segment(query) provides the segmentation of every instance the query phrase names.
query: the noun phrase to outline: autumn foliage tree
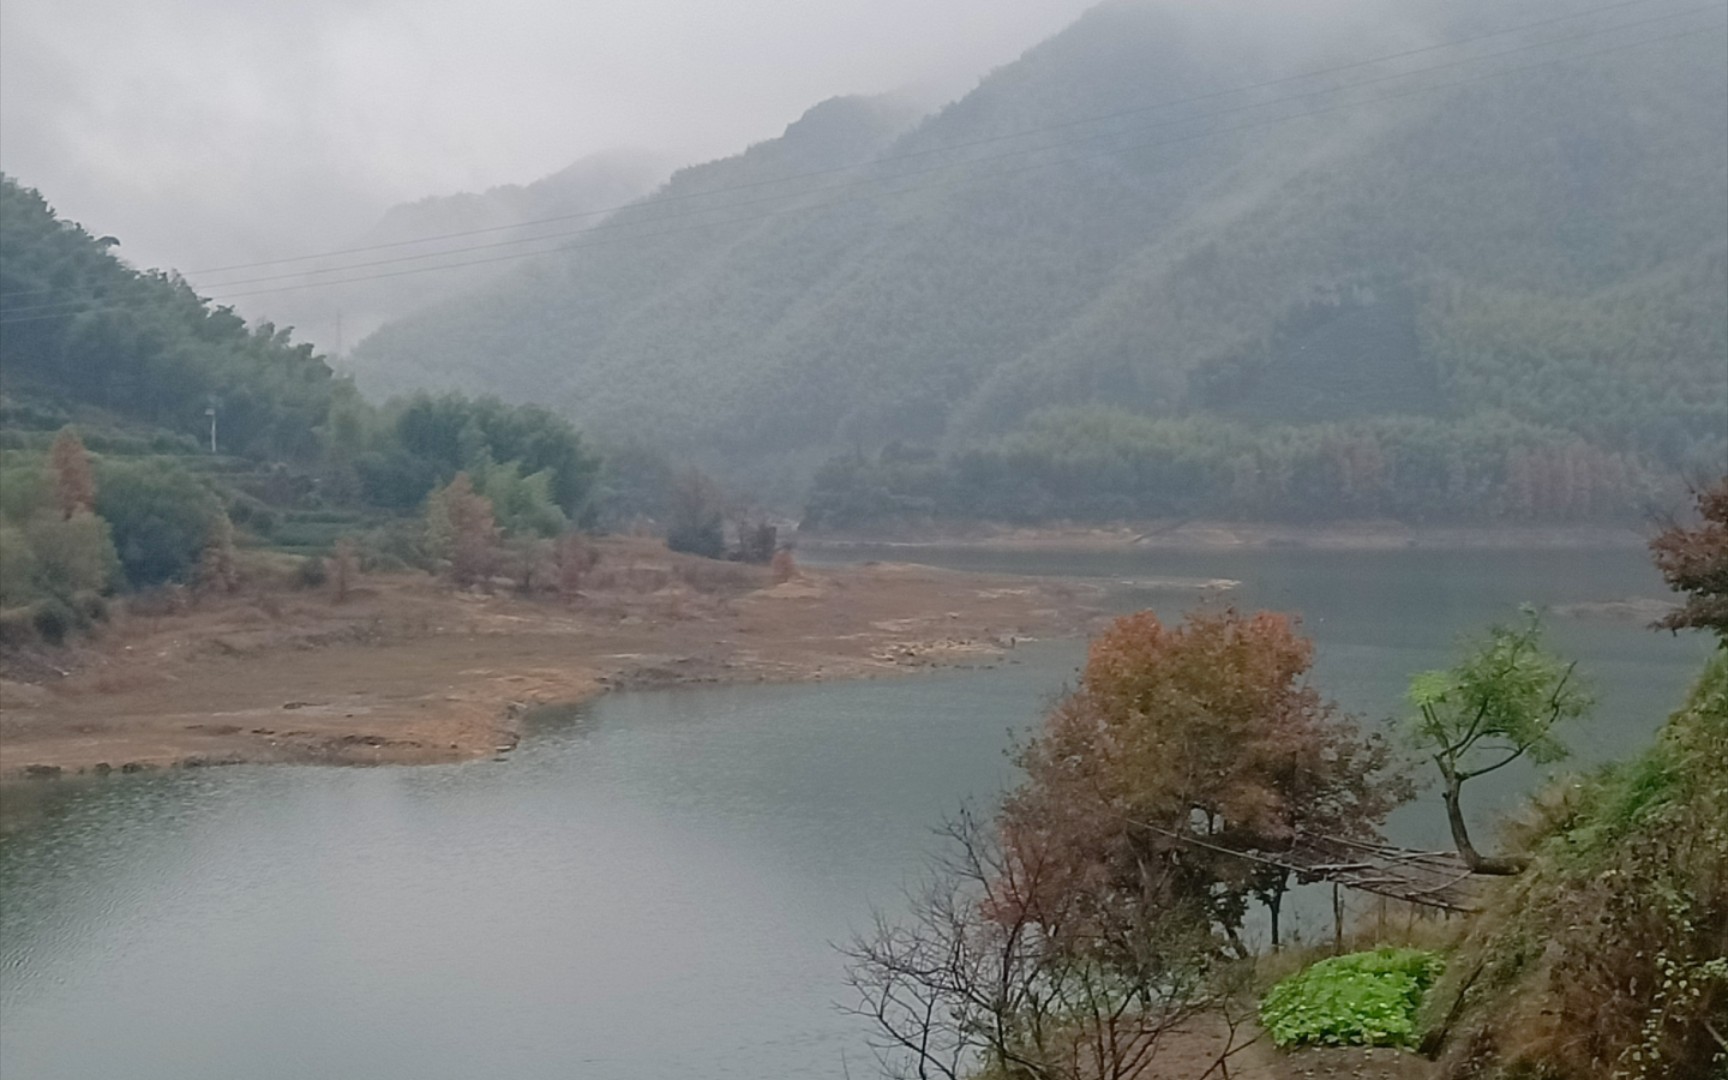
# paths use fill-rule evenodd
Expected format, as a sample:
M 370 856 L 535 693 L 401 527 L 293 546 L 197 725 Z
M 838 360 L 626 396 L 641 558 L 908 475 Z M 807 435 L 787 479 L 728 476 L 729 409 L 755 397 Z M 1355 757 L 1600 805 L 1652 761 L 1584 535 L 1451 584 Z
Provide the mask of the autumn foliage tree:
M 435 491 L 428 498 L 425 516 L 427 548 L 434 557 L 447 562 L 452 580 L 462 587 L 489 581 L 496 566 L 499 532 L 490 500 L 476 492 L 467 474 L 463 472 L 457 474 L 448 485 Z
M 770 563 L 772 579 L 776 584 L 785 584 L 798 576 L 799 572 L 791 549 L 787 547 L 780 547 L 774 554 Z
M 93 512 L 96 502 L 96 486 L 94 473 L 88 452 L 75 430 L 68 426 L 58 433 L 50 449 L 49 466 L 52 477 L 55 500 L 62 519 L 69 519 L 81 512 Z
M 598 563 L 599 553 L 578 533 L 572 531 L 565 533 L 558 538 L 554 550 L 554 561 L 556 565 L 558 590 L 561 596 L 567 600 L 577 597 L 587 573 Z
M 1728 475 L 1711 486 L 1693 492 L 1700 521 L 1690 528 L 1674 522 L 1649 543 L 1657 567 L 1671 588 L 1687 597 L 1680 607 L 1654 624 L 1658 628 L 1677 632 L 1682 629 L 1704 629 L 1712 631 L 1728 648 Z
M 1286 882 L 1264 859 L 1310 833 L 1373 839 L 1388 812 L 1411 794 L 1384 738 L 1365 734 L 1307 682 L 1314 648 L 1283 615 L 1224 611 L 1165 626 L 1150 612 L 1123 617 L 1094 641 L 1077 687 L 1052 708 L 1043 730 L 1017 754 L 1027 778 L 1005 798 L 994 820 L 964 814 L 945 830 L 950 847 L 899 923 L 884 919 L 848 947 L 857 1013 L 872 1021 L 883 1062 L 892 1076 L 1042 1080 L 1130 1080 L 1148 1075 L 1172 1035 L 1202 1015 L 1228 1035 L 1215 1060 L 1184 1075 L 1225 1075 L 1239 1028 L 1240 929 L 1247 906 L 1258 895 L 1275 911 Z
M 211 521 L 196 569 L 196 584 L 201 591 L 231 593 L 239 590 L 240 578 L 232 523 L 226 513 L 218 512 Z
M 1285 615 L 1228 612 L 1190 615 L 1180 625 L 1167 626 L 1149 611 L 1121 618 L 1093 642 L 1077 688 L 1055 705 L 1042 732 L 1018 754 L 1027 780 L 1007 798 L 1002 816 L 1004 842 L 1019 862 L 1060 865 L 1041 876 L 1041 893 L 1020 898 L 1036 912 L 1064 910 L 1068 930 L 1086 936 L 1088 920 L 1115 918 L 1119 912 L 1150 909 L 1202 922 L 1242 951 L 1238 932 L 1252 898 L 1264 899 L 1275 920 L 1287 880 L 1283 872 L 1235 852 L 1278 852 L 1308 833 L 1373 840 L 1389 811 L 1412 794 L 1385 737 L 1365 733 L 1307 681 L 1314 648 Z M 1089 890 L 1098 896 L 1093 915 L 1076 920 L 1070 897 Z
M 335 542 L 330 561 L 330 574 L 333 584 L 335 601 L 340 604 L 347 599 L 354 583 L 360 572 L 360 563 L 357 547 L 352 537 L 343 536 Z

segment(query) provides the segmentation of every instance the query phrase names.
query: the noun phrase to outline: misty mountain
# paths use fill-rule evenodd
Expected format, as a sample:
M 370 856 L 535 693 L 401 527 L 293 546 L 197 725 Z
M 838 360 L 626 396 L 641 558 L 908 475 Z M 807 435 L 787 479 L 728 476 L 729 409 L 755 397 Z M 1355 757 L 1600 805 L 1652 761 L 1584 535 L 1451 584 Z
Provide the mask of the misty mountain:
M 645 150 L 621 149 L 586 156 L 554 174 L 526 184 L 501 185 L 481 192 L 433 196 L 389 208 L 372 228 L 336 248 L 363 250 L 316 265 L 344 265 L 412 255 L 429 255 L 551 231 L 574 232 L 602 221 L 604 213 L 649 193 L 673 171 L 671 159 Z M 382 324 L 454 296 L 475 290 L 508 273 L 511 263 L 484 261 L 484 255 L 459 254 L 389 265 L 383 269 L 411 269 L 443 263 L 470 263 L 431 273 L 413 273 L 267 297 L 257 305 L 276 320 L 313 334 L 335 351 L 356 342 Z M 366 278 L 367 270 L 332 276 Z M 341 316 L 342 332 L 336 333 L 336 317 Z
M 1324 20 L 1236 6 L 1106 2 L 938 112 L 909 127 L 871 100 L 826 101 L 774 139 L 729 159 L 689 169 L 556 259 L 533 260 L 483 288 L 382 328 L 354 356 L 360 385 L 376 390 L 453 386 L 555 405 L 594 429 L 651 438 L 783 491 L 803 483 L 824 456 L 903 442 L 953 449 L 1049 426 L 1048 409 L 1104 406 L 1136 417 L 1302 426 L 1406 416 L 1441 425 L 1500 417 L 1671 466 L 1719 450 L 1727 419 L 1722 373 L 1728 350 L 1727 77 L 1718 20 L 1687 40 L 1637 44 L 1692 25 L 1678 20 L 1584 38 L 1611 25 L 1603 15 L 1245 93 L 1237 88 L 1512 27 L 1578 10 L 1558 3 L 1349 4 Z

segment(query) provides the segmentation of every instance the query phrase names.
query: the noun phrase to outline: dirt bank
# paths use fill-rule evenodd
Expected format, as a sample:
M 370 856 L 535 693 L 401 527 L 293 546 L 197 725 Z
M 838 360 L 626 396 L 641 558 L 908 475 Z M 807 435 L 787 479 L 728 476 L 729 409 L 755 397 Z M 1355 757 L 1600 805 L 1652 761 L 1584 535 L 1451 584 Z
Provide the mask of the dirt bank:
M 202 599 L 187 609 L 154 616 L 120 611 L 95 643 L 69 653 L 9 661 L 0 688 L 0 778 L 248 762 L 415 763 L 459 760 L 496 754 L 515 745 L 521 711 L 537 703 L 575 701 L 613 687 L 860 677 L 937 666 L 996 662 L 1025 639 L 1082 633 L 1098 615 L 1093 586 L 881 564 L 811 570 L 777 586 L 763 569 L 674 556 L 650 540 L 603 540 L 601 563 L 576 601 L 456 592 L 420 573 L 369 577 L 339 605 L 327 592 L 280 592 Z
M 1600 549 L 1643 548 L 1649 535 L 1633 526 L 1414 526 L 1392 521 L 1368 521 L 1310 525 L 1193 521 L 1171 521 L 1109 527 L 1043 526 L 1029 528 L 977 525 L 878 534 L 800 534 L 799 542 L 813 550 L 865 547 L 948 548 L 968 547 L 1007 551 L 1094 552 L 1133 550 L 1203 551 L 1271 549 L 1298 549 L 1363 551 L 1414 548 L 1434 550 Z

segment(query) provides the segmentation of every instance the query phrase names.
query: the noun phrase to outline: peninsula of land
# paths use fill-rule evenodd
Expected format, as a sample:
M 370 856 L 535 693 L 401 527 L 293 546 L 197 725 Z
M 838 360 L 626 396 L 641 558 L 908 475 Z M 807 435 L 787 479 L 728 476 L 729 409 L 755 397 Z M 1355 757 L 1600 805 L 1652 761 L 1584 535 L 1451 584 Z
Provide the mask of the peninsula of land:
M 1100 614 L 1101 588 L 1083 583 L 972 574 L 888 562 L 804 569 L 776 584 L 770 569 L 672 554 L 656 541 L 622 537 L 599 540 L 600 561 L 576 598 L 520 597 L 501 584 L 492 592 L 456 589 L 422 573 L 366 575 L 338 602 L 328 589 L 259 588 L 234 595 L 189 596 L 171 610 L 122 603 L 96 640 L 71 650 L 10 657 L 0 685 L 0 779 L 256 762 L 375 764 L 449 762 L 497 755 L 516 745 L 523 715 L 537 705 L 577 702 L 610 689 L 721 683 L 859 678 L 940 666 L 996 664 L 1029 639 L 1082 634 Z

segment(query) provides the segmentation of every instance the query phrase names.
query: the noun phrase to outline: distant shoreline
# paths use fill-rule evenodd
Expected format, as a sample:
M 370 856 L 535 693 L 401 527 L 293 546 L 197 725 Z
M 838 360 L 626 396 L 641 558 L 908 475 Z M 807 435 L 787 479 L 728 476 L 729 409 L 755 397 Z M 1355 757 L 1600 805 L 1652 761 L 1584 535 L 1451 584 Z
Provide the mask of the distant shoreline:
M 1390 521 L 1345 522 L 1321 525 L 1299 525 L 1191 520 L 1141 523 L 1112 526 L 1053 526 L 955 525 L 872 533 L 847 531 L 797 533 L 797 543 L 814 553 L 862 548 L 1090 553 L 1144 550 L 1177 551 L 1271 550 L 1359 551 L 1426 550 L 1641 550 L 1649 540 L 1645 528 L 1638 526 L 1416 526 Z

